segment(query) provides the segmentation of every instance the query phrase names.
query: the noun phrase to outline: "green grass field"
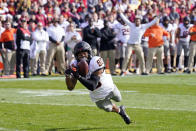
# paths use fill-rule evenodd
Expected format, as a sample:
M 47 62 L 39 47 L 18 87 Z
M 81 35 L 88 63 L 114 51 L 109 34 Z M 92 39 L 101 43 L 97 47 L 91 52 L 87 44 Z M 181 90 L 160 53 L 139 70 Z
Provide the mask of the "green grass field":
M 97 108 L 93 102 L 91 102 L 88 92 L 79 82 L 74 91 L 68 91 L 64 82 L 64 77 L 36 77 L 28 79 L 23 79 L 19 80 L 13 79 L 0 79 L 0 130 L 5 131 L 22 131 L 26 130 L 39 131 L 196 131 L 196 74 L 194 73 L 190 75 L 186 74 L 154 75 L 146 76 L 140 76 L 136 75 L 124 77 L 113 77 L 114 82 L 118 87 L 121 92 L 123 100 L 116 105 L 125 105 L 128 114 L 134 122 L 127 126 L 118 114 L 105 112 Z

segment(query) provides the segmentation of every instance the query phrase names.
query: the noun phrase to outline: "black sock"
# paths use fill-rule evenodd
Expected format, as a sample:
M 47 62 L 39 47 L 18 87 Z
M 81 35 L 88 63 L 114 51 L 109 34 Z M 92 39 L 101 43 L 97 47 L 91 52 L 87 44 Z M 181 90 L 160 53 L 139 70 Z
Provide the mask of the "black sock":
M 179 63 L 180 56 L 178 55 L 176 59 L 176 67 L 178 67 Z
M 165 72 L 168 70 L 168 64 L 164 64 Z
M 171 55 L 171 67 L 174 67 L 174 56 Z
M 115 59 L 115 64 L 116 66 L 119 62 L 119 59 Z
M 189 56 L 184 56 L 184 66 L 185 68 L 188 67 L 188 60 Z
M 122 71 L 123 62 L 124 58 L 121 57 L 120 60 L 120 68 Z

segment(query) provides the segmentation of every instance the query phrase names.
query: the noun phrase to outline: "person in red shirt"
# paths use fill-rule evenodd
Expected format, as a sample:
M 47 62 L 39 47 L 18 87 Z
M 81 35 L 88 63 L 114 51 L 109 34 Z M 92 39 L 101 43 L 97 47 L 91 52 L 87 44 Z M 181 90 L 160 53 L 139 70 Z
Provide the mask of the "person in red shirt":
M 38 23 L 41 22 L 44 27 L 46 24 L 46 19 L 44 15 L 42 14 L 42 10 L 41 6 L 38 10 L 38 13 L 36 15 L 36 19 Z

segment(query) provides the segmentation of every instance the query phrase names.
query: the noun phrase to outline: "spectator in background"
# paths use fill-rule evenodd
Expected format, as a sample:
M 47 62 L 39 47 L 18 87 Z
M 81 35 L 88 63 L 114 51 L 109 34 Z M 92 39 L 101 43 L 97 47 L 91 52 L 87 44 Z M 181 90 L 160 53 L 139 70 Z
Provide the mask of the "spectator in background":
M 164 45 L 164 68 L 166 73 L 171 73 L 171 68 L 170 70 L 169 66 L 171 63 L 173 63 L 174 59 L 174 55 L 170 53 L 175 49 L 173 48 L 171 48 L 171 44 L 172 36 L 171 34 L 172 30 L 172 25 L 170 24 L 170 20 L 169 16 L 164 16 L 162 19 L 162 23 L 160 23 L 160 26 L 164 29 L 169 33 L 170 37 L 164 36 L 163 35 Z M 170 63 L 171 59 L 173 61 Z
M 13 17 L 16 13 L 16 9 L 15 4 L 13 0 L 11 0 L 8 4 L 9 15 L 10 13 Z
M 83 36 L 83 41 L 84 41 L 90 44 L 90 45 L 92 49 L 92 55 L 95 56 L 99 53 L 100 46 L 97 40 L 97 38 L 101 37 L 101 35 L 100 30 L 96 27 L 94 26 L 93 21 L 92 19 L 89 19 L 88 24 L 88 26 L 83 29 L 83 34 L 82 32 Z
M 21 23 L 21 27 L 18 28 L 16 34 L 16 43 L 17 47 L 16 54 L 16 74 L 17 78 L 21 78 L 21 64 L 23 64 L 24 79 L 25 78 L 29 78 L 29 67 L 30 51 L 30 46 L 31 36 L 30 38 L 31 34 L 30 31 L 28 29 L 27 23 L 26 19 L 22 19 Z
M 80 28 L 82 29 L 88 26 L 88 22 L 90 18 L 89 14 L 88 13 L 85 17 L 84 21 L 80 24 Z
M 101 35 L 102 33 L 100 44 L 100 54 L 104 61 L 104 63 L 107 63 L 107 58 L 109 61 L 109 67 L 111 75 L 116 75 L 115 68 L 115 49 L 116 43 L 115 39 L 116 35 L 115 31 L 110 26 L 109 28 L 109 23 L 107 19 L 105 19 L 104 22 L 104 28 L 101 29 Z
M 117 44 L 115 56 L 115 64 L 116 66 L 119 62 L 120 68 L 121 72 L 122 71 L 123 63 L 125 57 L 125 53 L 127 45 L 127 41 L 129 40 L 129 32 L 130 34 L 129 26 L 126 24 L 125 23 L 120 17 L 119 15 L 118 17 L 118 23 L 116 24 L 114 29 L 115 29 L 117 35 L 116 36 Z
M 46 76 L 45 71 L 46 52 L 47 54 L 46 50 L 47 44 L 49 42 L 49 38 L 48 34 L 43 28 L 43 26 L 41 22 L 40 21 L 37 25 L 37 29 L 32 33 L 32 37 L 34 41 L 35 46 L 37 46 L 35 50 L 36 50 L 36 54 L 35 61 L 33 63 L 33 67 L 32 72 L 33 76 L 37 75 L 37 70 L 38 60 L 41 60 L 39 61 L 40 65 L 40 72 L 42 76 Z
M 88 10 L 90 13 L 91 11 L 92 7 L 94 7 L 98 5 L 99 1 L 100 0 L 87 0 Z
M 171 17 L 174 18 L 176 21 L 176 19 L 179 20 L 180 16 L 179 15 L 177 11 L 176 13 L 176 9 L 177 8 L 173 7 L 172 6 L 171 11 L 169 15 L 171 19 Z
M 149 38 L 144 36 L 142 36 L 141 45 L 144 53 L 144 57 L 145 63 L 147 62 L 148 50 L 148 42 Z M 149 21 L 148 18 L 143 18 L 142 20 L 142 24 L 146 24 L 150 22 Z
M 61 16 L 60 14 L 59 21 L 59 25 L 63 28 L 66 33 L 67 30 L 67 26 L 68 28 L 69 23 L 62 14 Z
M 101 18 L 100 20 L 97 13 L 93 13 L 92 15 L 93 21 L 93 25 L 100 30 L 101 29 L 103 28 L 103 20 Z
M 6 58 L 5 58 L 7 62 L 6 61 L 7 65 L 4 65 L 5 69 L 6 69 L 5 72 L 6 75 L 13 75 L 15 70 L 16 60 L 16 54 L 15 49 L 16 51 L 15 39 L 14 37 L 16 33 L 16 29 L 12 28 L 11 25 L 11 21 L 6 21 L 4 25 L 5 25 L 5 30 L 1 35 L 1 42 L 3 42 L 5 50 L 5 54 Z
M 8 67 L 8 61 L 6 57 L 6 49 L 5 49 L 3 44 L 0 40 L 0 52 L 2 59 L 4 67 L 3 73 L 5 74 L 3 75 L 9 75 L 8 70 L 9 70 Z M 1 34 L 5 31 L 5 29 L 2 25 L 2 21 L 0 21 L 0 36 L 1 38 Z
M 196 55 L 196 17 L 194 21 L 194 26 L 190 28 L 189 35 L 190 33 L 191 37 L 190 40 L 191 38 L 190 49 L 189 59 L 188 66 L 188 70 L 185 72 L 190 73 L 192 73 L 193 69 L 194 61 L 194 59 Z
M 189 49 L 190 36 L 188 32 L 192 25 L 190 23 L 190 19 L 189 17 L 185 17 L 183 20 L 183 23 L 180 24 L 177 31 L 177 36 L 178 40 L 177 47 L 177 51 L 176 66 L 178 70 L 179 65 L 180 57 L 182 53 L 182 48 L 184 51 L 184 67 L 185 71 L 188 65 Z
M 157 23 L 149 28 L 150 29 L 147 29 L 144 35 L 145 37 L 149 37 L 149 41 L 148 42 L 149 46 L 148 50 L 148 54 L 146 66 L 146 72 L 149 73 L 152 67 L 153 58 L 156 54 L 157 58 L 157 67 L 158 71 L 156 71 L 160 74 L 163 74 L 162 70 L 163 68 L 163 62 L 162 58 L 163 54 L 163 46 L 164 42 L 163 40 L 163 36 L 165 36 L 169 37 L 169 33 L 161 27 L 160 28 L 159 23 L 157 20 Z
M 68 26 L 67 31 L 65 33 L 66 38 L 65 36 L 65 42 L 67 46 L 68 50 L 67 52 L 67 56 L 68 64 L 66 65 L 70 65 L 71 62 L 74 57 L 73 50 L 74 52 L 74 48 L 76 44 L 77 43 L 82 40 L 82 39 L 79 33 L 75 30 L 75 26 L 74 22 L 71 22 Z
M 78 13 L 77 12 L 77 8 L 74 6 L 71 10 L 71 15 L 72 19 L 76 24 L 77 29 L 80 25 L 80 17 Z
M 126 50 L 126 54 L 125 59 L 123 63 L 123 68 L 121 74 L 122 77 L 125 73 L 127 65 L 129 61 L 129 59 L 132 53 L 132 50 L 134 50 L 139 60 L 139 61 L 141 72 L 142 75 L 146 75 L 146 73 L 144 57 L 141 45 L 141 39 L 147 28 L 148 28 L 154 24 L 155 24 L 158 19 L 159 18 L 154 19 L 154 20 L 147 24 L 141 24 L 141 16 L 137 16 L 135 20 L 135 23 L 131 23 L 123 14 L 121 10 L 119 8 L 120 16 L 123 20 L 130 28 L 130 38 L 129 38 Z
M 31 0 L 20 0 L 17 6 L 17 11 L 19 14 L 25 11 L 29 12 L 31 5 Z
M 171 44 L 170 44 L 173 50 L 171 53 L 171 59 L 170 57 L 171 61 L 171 68 L 172 70 L 170 71 L 175 72 L 175 70 L 176 64 L 175 66 L 176 62 L 175 64 L 176 56 L 176 34 L 178 27 L 178 25 L 175 19 L 171 17 L 170 20 L 171 26 L 172 24 L 171 38 Z
M 43 8 L 41 7 L 40 6 L 36 15 L 36 19 L 37 23 L 41 22 L 44 27 L 46 24 L 46 18 L 43 13 Z
M 181 9 L 179 13 L 180 17 L 180 22 L 183 22 L 183 20 L 188 14 L 184 5 L 181 5 Z
M 48 28 L 47 31 L 49 35 L 49 40 L 50 40 L 47 58 L 46 59 L 46 74 L 48 74 L 50 65 L 53 59 L 55 54 L 56 54 L 56 59 L 58 63 L 58 72 L 61 74 L 63 74 L 66 66 L 65 65 L 65 56 L 64 43 L 65 33 L 63 28 L 58 24 L 59 20 L 59 18 L 57 17 L 53 19 L 53 25 Z

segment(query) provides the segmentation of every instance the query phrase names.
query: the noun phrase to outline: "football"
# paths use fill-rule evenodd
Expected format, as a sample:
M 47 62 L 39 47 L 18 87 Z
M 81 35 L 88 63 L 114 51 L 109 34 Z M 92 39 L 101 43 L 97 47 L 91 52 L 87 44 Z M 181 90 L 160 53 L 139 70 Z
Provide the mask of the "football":
M 88 73 L 88 64 L 86 60 L 84 59 L 82 59 L 78 64 L 78 71 L 81 76 L 85 77 Z

